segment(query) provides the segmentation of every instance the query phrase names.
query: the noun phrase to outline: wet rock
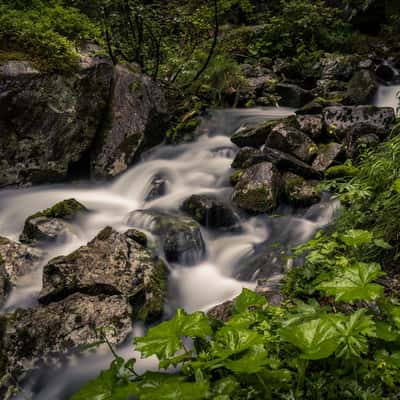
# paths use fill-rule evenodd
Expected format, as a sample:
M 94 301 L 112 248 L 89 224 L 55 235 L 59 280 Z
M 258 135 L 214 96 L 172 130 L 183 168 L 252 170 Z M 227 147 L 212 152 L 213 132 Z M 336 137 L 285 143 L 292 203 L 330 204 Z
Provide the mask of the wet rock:
M 287 125 L 284 121 L 273 128 L 265 143 L 267 147 L 273 148 L 295 156 L 299 159 L 307 163 L 311 162 L 317 154 L 317 146 L 308 136 L 298 129 Z
M 152 320 L 158 318 L 162 314 L 164 298 L 166 293 L 166 268 L 163 262 L 135 240 L 135 236 L 129 231 L 123 234 L 115 231 L 109 226 L 100 232 L 92 241 L 67 256 L 61 256 L 49 261 L 43 271 L 43 288 L 40 293 L 39 301 L 44 304 L 61 300 L 74 293 L 81 293 L 93 295 L 120 295 L 129 300 L 133 307 L 134 317 L 144 320 Z
M 321 178 L 321 173 L 302 161 L 293 156 L 290 155 L 279 150 L 267 147 L 264 147 L 262 151 L 263 156 L 265 160 L 270 162 L 274 164 L 280 171 L 289 171 L 308 179 L 316 179 Z
M 230 140 L 235 144 L 240 147 L 252 147 L 257 148 L 262 146 L 265 142 L 271 132 L 273 128 L 278 122 L 274 120 L 272 121 L 268 121 L 264 123 L 253 128 L 247 128 L 241 129 L 233 134 Z
M 317 102 L 313 101 L 309 103 L 297 110 L 294 112 L 298 115 L 309 115 L 322 114 L 323 109 L 323 105 Z
M 376 134 L 381 137 L 385 136 L 389 133 L 389 129 L 395 118 L 395 114 L 393 108 L 389 107 L 361 106 L 356 106 L 352 107 L 348 106 L 337 106 L 333 107 L 328 107 L 324 109 L 324 123 L 329 132 L 341 138 L 345 138 L 348 135 L 357 132 L 359 136 L 365 134 Z
M 167 131 L 165 139 L 167 144 L 180 144 L 193 142 L 198 136 L 198 129 L 197 129 L 200 125 L 201 121 L 199 117 L 199 113 L 196 109 L 184 115 L 176 127 L 171 128 Z
M 256 164 L 264 161 L 268 161 L 265 155 L 262 150 L 249 147 L 244 147 L 239 150 L 232 162 L 231 167 L 235 169 L 244 169 Z M 235 184 L 237 183 L 239 176 L 234 176 Z
M 383 80 L 387 82 L 389 82 L 393 80 L 395 76 L 395 73 L 392 67 L 386 64 L 381 64 L 376 68 L 375 72 L 378 77 Z
M 374 75 L 371 71 L 367 70 L 360 70 L 354 74 L 349 83 L 347 90 L 345 99 L 343 103 L 350 105 L 356 105 L 369 104 L 374 95 L 375 95 L 378 88 L 378 84 Z
M 289 172 L 283 175 L 283 192 L 285 201 L 291 205 L 295 207 L 308 207 L 320 201 L 321 197 L 318 187 L 319 181 L 307 180 L 299 176 Z
M 313 168 L 318 171 L 324 171 L 331 166 L 342 156 L 344 152 L 344 148 L 343 144 L 335 143 L 333 142 L 328 144 L 319 146 L 319 153 L 312 165 Z
M 240 225 L 239 217 L 228 204 L 220 200 L 215 195 L 202 194 L 198 195 L 192 195 L 182 203 L 182 210 L 187 213 L 200 224 L 206 227 L 213 228 L 217 228 L 238 229 Z
M 33 271 L 38 265 L 44 256 L 43 252 L 39 250 L 3 237 L 0 237 L 0 258 L 2 258 L 4 262 L 4 267 L 9 277 L 11 282 L 15 283 L 19 278 Z
M 167 191 L 167 181 L 165 177 L 159 174 L 158 174 L 153 177 L 151 181 L 149 190 L 145 196 L 145 201 L 148 202 L 155 200 L 165 195 Z
M 93 172 L 96 177 L 108 177 L 115 176 L 126 170 L 131 164 L 135 162 L 143 151 L 162 142 L 167 119 L 167 108 L 165 99 L 160 86 L 147 76 L 135 71 L 133 66 L 125 65 L 117 65 L 115 69 L 111 96 L 108 113 L 108 123 L 102 132 L 101 147 L 93 159 Z
M 233 200 L 238 206 L 246 211 L 260 213 L 270 211 L 277 207 L 280 190 L 280 174 L 271 162 L 262 162 L 251 167 L 246 170 L 239 179 L 233 194 Z
M 309 91 L 305 90 L 300 87 L 296 85 L 292 84 L 280 83 L 276 85 L 276 92 L 281 98 L 278 105 L 296 108 L 302 107 L 306 104 L 312 100 L 313 96 Z
M 233 301 L 229 300 L 210 309 L 207 314 L 209 318 L 214 319 L 220 321 L 226 322 L 232 317 L 233 311 Z
M 0 366 L 0 379 L 5 367 L 12 373 L 20 371 L 29 371 L 36 365 L 50 356 L 79 350 L 85 346 L 94 344 L 103 339 L 103 334 L 111 344 L 118 344 L 123 342 L 128 336 L 132 328 L 130 308 L 125 299 L 120 296 L 90 296 L 76 293 L 61 301 L 44 306 L 39 306 L 29 309 L 20 309 L 11 314 L 5 314 L 0 328 L 0 358 L 3 362 L 3 371 Z
M 85 206 L 74 199 L 69 199 L 58 203 L 51 207 L 28 217 L 25 222 L 23 231 L 20 237 L 20 242 L 27 244 L 42 244 L 48 242 L 65 240 L 71 230 L 70 223 L 80 215 L 88 211 Z
M 275 275 L 268 279 L 261 279 L 257 280 L 257 285 L 255 291 L 256 293 L 265 297 L 270 305 L 279 306 L 282 301 L 282 296 L 280 290 L 280 282 L 282 279 L 282 275 Z
M 191 218 L 172 213 L 150 209 L 145 210 L 138 210 L 129 214 L 128 221 L 128 225 L 135 226 L 145 229 L 157 236 L 163 249 L 166 259 L 171 262 L 177 262 L 190 265 L 198 262 L 205 256 L 205 244 L 198 223 Z
M 321 69 L 321 79 L 324 79 L 348 81 L 352 76 L 358 67 L 359 57 L 351 55 L 346 55 L 328 54 L 320 61 Z
M 0 70 L 0 131 L 4 133 L 0 137 L 0 186 L 35 184 L 62 181 L 73 178 L 89 177 L 93 172 L 95 176 L 107 177 L 113 176 L 125 170 L 139 155 L 146 148 L 162 141 L 166 110 L 165 101 L 160 88 L 149 77 L 132 71 L 132 66 L 114 66 L 106 59 L 97 59 L 92 62 L 82 62 L 80 73 L 65 75 L 54 73 L 38 73 L 29 69 L 24 61 L 19 61 Z
M 314 140 L 320 140 L 323 133 L 323 120 L 322 115 L 312 115 L 306 114 L 308 115 L 298 115 L 297 120 L 299 124 L 299 129 L 306 134 L 310 136 Z
M 3 260 L 0 255 L 0 310 L 3 305 L 5 301 L 8 294 L 10 288 L 10 284 L 9 277 L 6 271 L 4 264 L 4 260 Z

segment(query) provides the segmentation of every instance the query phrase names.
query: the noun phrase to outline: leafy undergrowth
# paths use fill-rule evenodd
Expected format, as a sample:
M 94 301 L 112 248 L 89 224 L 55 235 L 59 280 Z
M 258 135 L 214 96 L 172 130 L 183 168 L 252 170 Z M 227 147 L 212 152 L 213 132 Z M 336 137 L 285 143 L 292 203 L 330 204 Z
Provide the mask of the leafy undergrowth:
M 285 301 L 279 306 L 270 306 L 265 298 L 245 289 L 235 301 L 230 319 L 225 322 L 214 320 L 200 312 L 189 315 L 179 309 L 174 318 L 150 329 L 145 337 L 135 339 L 135 346 L 143 357 L 158 356 L 160 373 L 149 372 L 139 377 L 135 371 L 135 360 L 126 361 L 117 357 L 109 369 L 81 389 L 71 400 L 101 399 L 105 400 L 146 399 L 215 399 L 219 400 L 266 399 L 335 399 L 390 400 L 400 398 L 400 303 L 397 293 L 386 284 L 393 280 L 397 262 L 400 213 L 400 137 L 393 137 L 373 152 L 366 152 L 357 166 L 357 174 L 351 178 L 329 182 L 342 201 L 343 206 L 333 232 L 319 233 L 314 239 L 297 249 L 297 254 L 304 257 L 303 265 L 289 272 L 283 290 Z

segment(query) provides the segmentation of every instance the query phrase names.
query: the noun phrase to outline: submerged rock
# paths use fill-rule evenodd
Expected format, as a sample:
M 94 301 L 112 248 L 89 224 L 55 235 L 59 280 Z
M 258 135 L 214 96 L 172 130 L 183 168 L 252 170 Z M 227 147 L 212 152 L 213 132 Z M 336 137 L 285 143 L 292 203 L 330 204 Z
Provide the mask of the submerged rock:
M 240 221 L 238 216 L 228 204 L 218 199 L 216 196 L 207 194 L 202 194 L 198 195 L 192 195 L 182 203 L 182 210 L 187 213 L 203 226 L 211 228 L 220 228 L 235 229 L 239 228 Z
M 129 300 L 133 307 L 134 317 L 145 320 L 152 320 L 158 318 L 162 314 L 164 298 L 166 293 L 166 282 L 167 274 L 166 267 L 163 262 L 135 240 L 137 235 L 129 231 L 123 234 L 108 227 L 100 232 L 91 242 L 68 255 L 55 258 L 44 267 L 43 274 L 43 288 L 40 293 L 39 301 L 44 304 L 61 300 L 74 293 L 81 293 L 93 295 L 120 295 Z
M 277 207 L 278 203 L 278 199 L 280 192 L 280 174 L 271 162 L 262 162 L 247 169 L 240 177 L 233 194 L 233 201 L 241 208 L 247 211 L 261 213 L 270 211 Z
M 39 250 L 3 237 L 0 237 L 0 257 L 4 262 L 4 268 L 9 277 L 10 281 L 14 283 L 21 277 L 31 272 L 36 268 L 45 254 Z
M 172 213 L 150 209 L 133 211 L 128 217 L 128 225 L 135 226 L 145 229 L 157 236 L 163 249 L 166 259 L 171 262 L 177 262 L 185 264 L 194 264 L 200 261 L 205 255 L 205 244 L 198 223 L 191 218 Z
M 146 194 L 145 197 L 145 201 L 148 202 L 155 200 L 165 195 L 167 191 L 167 181 L 165 177 L 160 174 L 156 174 L 152 179 L 150 183 L 149 189 Z
M 297 128 L 289 126 L 284 121 L 273 128 L 266 141 L 266 146 L 272 148 L 276 149 L 295 156 L 299 159 L 307 163 L 312 161 L 318 153 L 317 145 L 305 134 Z
M 20 242 L 28 244 L 42 243 L 65 239 L 68 235 L 70 231 L 70 223 L 80 215 L 88 211 L 86 207 L 74 199 L 69 199 L 60 202 L 49 208 L 28 217 L 25 222 L 23 231 L 20 237 Z
M 76 293 L 59 302 L 43 306 L 39 306 L 29 309 L 20 309 L 12 313 L 3 315 L 0 319 L 0 381 L 6 370 L 13 375 L 33 369 L 39 362 L 47 359 L 52 355 L 56 356 L 66 352 L 76 351 L 88 345 L 92 345 L 103 340 L 104 335 L 111 344 L 121 344 L 128 336 L 132 328 L 130 308 L 125 299 L 120 296 L 92 296 Z

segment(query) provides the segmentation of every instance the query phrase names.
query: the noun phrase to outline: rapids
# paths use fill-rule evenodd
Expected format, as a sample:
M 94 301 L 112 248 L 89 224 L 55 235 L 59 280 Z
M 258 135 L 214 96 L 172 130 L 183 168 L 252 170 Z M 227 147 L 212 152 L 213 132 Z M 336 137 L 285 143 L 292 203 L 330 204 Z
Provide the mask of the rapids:
M 256 108 L 252 109 L 231 109 L 214 111 L 204 118 L 199 128 L 199 139 L 193 143 L 171 146 L 162 145 L 149 151 L 138 164 L 110 183 L 77 182 L 19 189 L 0 190 L 0 234 L 17 241 L 26 217 L 65 199 L 74 198 L 83 203 L 92 212 L 74 224 L 73 232 L 66 242 L 54 244 L 46 249 L 47 260 L 59 255 L 67 254 L 90 240 L 107 224 L 121 231 L 126 230 L 127 214 L 133 210 L 151 208 L 177 211 L 184 199 L 195 193 L 214 193 L 225 199 L 229 199 L 232 191 L 228 178 L 232 172 L 230 166 L 237 149 L 230 141 L 230 135 L 242 127 L 254 125 L 262 121 L 292 114 L 294 110 L 283 108 Z M 308 240 L 319 229 L 327 225 L 331 220 L 337 204 L 326 199 L 307 210 L 294 210 L 282 206 L 277 212 L 279 216 L 272 218 L 262 215 L 253 218 L 241 213 L 242 232 L 238 233 L 223 233 L 201 228 L 206 246 L 206 259 L 194 266 L 170 265 L 169 294 L 165 307 L 165 315 L 169 316 L 179 306 L 189 311 L 204 310 L 234 297 L 245 287 L 254 288 L 257 282 L 238 281 L 234 276 L 234 267 L 240 259 L 251 256 L 261 243 L 276 242 L 286 245 L 293 245 Z M 16 399 L 50 400 L 64 400 L 84 382 L 94 377 L 111 362 L 112 356 L 105 345 L 95 350 L 88 350 L 81 354 L 66 357 L 57 361 L 57 365 L 35 372 L 24 384 L 24 390 Z M 37 303 L 37 295 L 41 288 L 42 271 L 39 269 L 22 278 L 12 292 L 2 311 L 12 311 L 19 307 L 31 307 Z M 160 174 L 167 179 L 167 194 L 153 201 L 145 201 L 152 179 Z M 393 101 L 393 95 L 399 88 L 381 87 L 376 99 L 377 105 L 385 105 Z M 130 339 L 116 350 L 124 357 L 135 356 Z M 138 371 L 144 371 L 157 367 L 156 359 L 138 361 Z M 141 336 L 146 329 L 143 325 L 136 323 L 132 336 Z

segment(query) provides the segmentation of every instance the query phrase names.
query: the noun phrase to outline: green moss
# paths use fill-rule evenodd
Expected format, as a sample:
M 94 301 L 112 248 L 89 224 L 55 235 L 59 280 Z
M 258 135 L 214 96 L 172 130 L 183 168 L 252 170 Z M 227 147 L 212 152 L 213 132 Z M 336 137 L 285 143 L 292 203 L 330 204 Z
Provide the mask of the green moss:
M 357 174 L 358 170 L 357 168 L 351 165 L 347 165 L 343 164 L 343 165 L 334 166 L 327 169 L 325 173 L 326 178 L 331 179 L 332 179 L 349 176 L 354 176 Z
M 246 171 L 242 170 L 238 170 L 234 172 L 229 178 L 230 184 L 235 187 L 243 173 Z
M 130 238 L 137 242 L 139 244 L 145 247 L 147 247 L 148 243 L 148 239 L 145 233 L 142 232 L 136 229 L 130 229 L 124 234 Z
M 74 199 L 69 199 L 60 202 L 49 208 L 43 211 L 37 213 L 28 217 L 27 221 L 30 221 L 35 218 L 41 217 L 52 218 L 56 218 L 68 220 L 72 220 L 75 217 L 80 213 L 88 211 L 86 207 Z
M 260 212 L 264 212 L 272 210 L 276 205 L 273 199 L 271 199 L 271 193 L 269 189 L 264 187 L 258 187 L 256 188 L 252 188 L 244 192 L 240 192 L 236 195 L 236 199 L 241 208 L 251 211 Z
M 193 141 L 195 138 L 195 131 L 202 121 L 198 118 L 199 114 L 197 110 L 194 110 L 184 115 L 181 120 L 176 127 L 169 129 L 166 134 L 166 142 L 169 144 L 177 144 L 189 142 Z

